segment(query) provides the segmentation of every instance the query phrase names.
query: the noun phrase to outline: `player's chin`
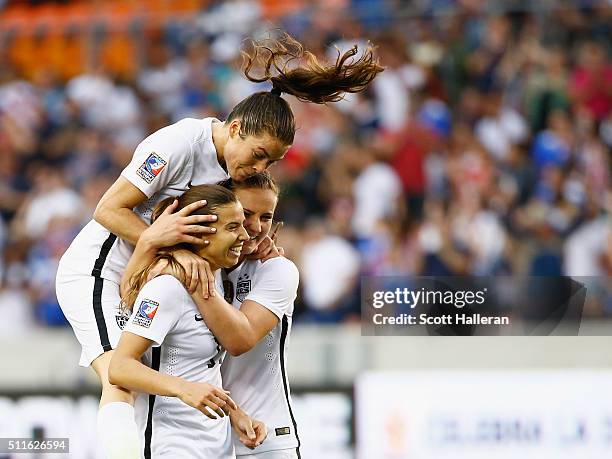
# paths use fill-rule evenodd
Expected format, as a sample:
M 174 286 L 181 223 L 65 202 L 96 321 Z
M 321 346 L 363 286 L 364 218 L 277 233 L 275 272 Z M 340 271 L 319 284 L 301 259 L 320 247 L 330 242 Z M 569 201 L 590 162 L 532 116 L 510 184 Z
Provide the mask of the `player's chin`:
M 231 268 L 237 265 L 238 263 L 239 257 L 230 256 L 226 256 L 223 262 L 220 266 L 222 268 Z
M 237 264 L 240 257 L 241 251 L 241 249 L 236 250 L 235 248 L 230 248 L 226 253 L 225 262 L 223 267 L 228 268 L 236 265 Z
M 250 255 L 256 252 L 258 245 L 257 241 L 251 240 L 249 241 L 244 243 L 242 250 L 242 255 Z

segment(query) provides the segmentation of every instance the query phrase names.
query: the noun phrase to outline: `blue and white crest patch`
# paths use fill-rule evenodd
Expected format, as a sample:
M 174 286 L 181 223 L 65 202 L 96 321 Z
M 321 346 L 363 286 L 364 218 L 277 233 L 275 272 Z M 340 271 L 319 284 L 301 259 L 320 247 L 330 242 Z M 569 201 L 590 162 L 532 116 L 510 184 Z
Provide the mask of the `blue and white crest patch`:
M 155 316 L 158 309 L 159 303 L 151 300 L 146 299 L 142 301 L 134 318 L 134 323 L 143 327 L 149 328 L 153 319 Z
M 149 156 L 139 168 L 137 171 L 138 176 L 139 176 L 146 182 L 150 184 L 161 172 L 167 164 L 167 161 L 157 154 L 152 152 Z

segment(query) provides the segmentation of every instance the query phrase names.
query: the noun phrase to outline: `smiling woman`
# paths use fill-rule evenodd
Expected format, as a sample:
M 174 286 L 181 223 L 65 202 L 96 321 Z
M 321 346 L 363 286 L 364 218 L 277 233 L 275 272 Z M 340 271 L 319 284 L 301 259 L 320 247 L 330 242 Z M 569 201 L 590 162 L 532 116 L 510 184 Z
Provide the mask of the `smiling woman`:
M 243 244 L 248 241 L 249 237 L 243 225 L 245 219 L 242 205 L 233 192 L 220 185 L 198 185 L 191 188 L 177 199 L 177 212 L 190 206 L 194 206 L 203 201 L 207 203 L 205 207 L 194 208 L 190 215 L 217 215 L 217 221 L 205 224 L 216 231 L 206 236 L 210 244 L 204 245 L 185 243 L 176 245 L 173 249 L 183 249 L 188 250 L 207 260 L 213 272 L 221 268 L 227 268 L 235 265 L 238 261 Z M 174 252 L 158 252 L 153 262 L 130 276 L 125 295 L 122 299 L 122 306 L 124 310 L 131 311 L 136 297 L 148 279 L 151 268 L 156 265 L 159 260 L 165 260 L 170 264 L 183 284 L 187 283 L 187 277 L 185 271 L 175 258 Z M 156 221 L 169 208 L 176 198 L 167 198 L 159 203 L 153 211 L 151 218 L 152 222 Z
M 236 182 L 230 179 L 219 183 L 223 186 L 233 191 L 243 206 L 245 218 L 244 225 L 249 235 L 249 240 L 244 243 L 241 261 L 248 256 L 254 254 L 261 246 L 265 238 L 271 239 L 269 235 L 280 191 L 277 185 L 267 170 L 266 172 L 256 174 L 241 182 Z
M 282 160 L 293 141 L 296 129 L 294 116 L 288 103 L 281 95 L 285 93 L 302 101 L 322 104 L 340 100 L 345 93 L 361 92 L 383 70 L 370 47 L 359 52 L 355 46 L 330 63 L 321 62 L 287 33 L 277 37 L 262 41 L 251 41 L 252 47 L 244 53 L 244 76 L 252 82 L 271 82 L 273 90 L 257 92 L 244 99 L 233 108 L 225 121 L 210 117 L 202 119 L 186 118 L 152 133 L 138 145 L 130 162 L 98 203 L 92 220 L 80 232 L 61 259 L 57 272 L 56 291 L 59 303 L 82 348 L 80 364 L 94 368 L 102 384 L 99 432 L 108 457 L 124 457 L 111 451 L 129 444 L 132 451 L 137 443 L 132 417 L 133 394 L 109 383 L 107 376 L 110 359 L 121 334 L 117 306 L 120 302 L 120 283 L 136 244 L 147 227 L 152 210 L 164 199 L 182 194 L 192 185 L 210 184 L 231 178 L 239 183 L 266 169 L 276 161 Z M 203 244 L 202 235 L 215 233 L 216 226 L 193 224 L 214 221 L 214 215 L 169 217 L 162 236 L 156 240 L 159 248 L 182 243 Z M 184 268 L 190 278 L 190 291 L 198 286 L 202 261 L 192 250 L 175 251 L 174 260 Z M 116 440 L 116 430 L 125 432 L 124 439 Z M 238 243 L 225 250 L 229 254 L 237 251 Z M 123 411 L 122 422 L 118 422 L 117 408 Z M 107 417 L 103 412 L 116 412 Z M 208 295 L 205 285 L 202 294 Z
M 141 442 L 144 457 L 157 457 L 164 454 L 174 457 L 206 458 L 210 457 L 227 458 L 234 457 L 229 422 L 225 416 L 229 414 L 232 426 L 241 434 L 253 428 L 259 442 L 265 438 L 265 426 L 242 412 L 221 388 L 220 364 L 225 353 L 209 330 L 198 317 L 198 308 L 183 286 L 186 281 L 185 271 L 170 252 L 156 254 L 152 262 L 132 275 L 122 306 L 131 313 L 109 367 L 109 382 L 133 391 L 143 392 L 136 404 L 136 420 L 142 433 Z M 206 200 L 207 207 L 193 207 L 195 214 L 205 215 L 214 212 L 218 220 L 210 225 L 217 231 L 207 239 L 211 242 L 206 246 L 187 244 L 183 247 L 206 259 L 213 272 L 235 265 L 239 258 L 242 247 L 248 236 L 244 227 L 244 212 L 234 193 L 219 185 L 202 185 L 193 187 L 178 198 L 178 212 Z M 151 268 L 161 259 L 168 261 L 174 270 L 176 277 L 165 275 L 148 280 Z M 173 208 L 171 198 L 158 203 L 151 220 L 156 220 Z M 152 425 L 156 426 L 154 436 Z
M 283 257 L 275 246 L 264 258 L 261 246 L 273 243 L 276 230 L 270 232 L 278 200 L 279 188 L 267 171 L 250 177 L 241 183 L 228 180 L 220 183 L 236 194 L 244 209 L 244 226 L 250 239 L 243 244 L 240 259 L 236 265 L 222 270 L 223 294 L 214 286 L 215 293 L 205 298 L 196 290 L 190 298 L 195 301 L 200 314 L 194 319 L 205 324 L 229 355 L 224 357 L 221 367 L 224 388 L 230 391 L 233 399 L 246 411 L 265 424 L 272 435 L 252 452 L 253 442 L 245 442 L 239 433 L 233 439 L 237 457 L 248 459 L 298 459 L 300 444 L 297 423 L 293 415 L 289 383 L 286 368 L 293 313 L 299 278 L 297 267 L 289 260 Z M 145 249 L 164 222 L 160 217 L 144 233 L 126 270 L 127 277 L 135 265 L 148 266 L 154 261 L 156 254 Z M 178 275 L 176 269 L 165 267 L 163 273 L 173 275 L 184 282 L 184 276 Z M 225 225 L 220 221 L 219 228 Z

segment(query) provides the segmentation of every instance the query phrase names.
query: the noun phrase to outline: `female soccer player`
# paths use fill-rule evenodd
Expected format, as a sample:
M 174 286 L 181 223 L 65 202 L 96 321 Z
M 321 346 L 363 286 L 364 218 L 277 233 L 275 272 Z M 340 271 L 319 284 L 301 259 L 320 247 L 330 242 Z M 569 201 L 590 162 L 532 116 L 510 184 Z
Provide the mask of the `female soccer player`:
M 134 275 L 132 286 L 123 303 L 132 312 L 112 359 L 109 369 L 109 381 L 130 390 L 152 394 L 140 396 L 137 401 L 137 420 L 142 436 L 144 458 L 159 457 L 216 459 L 234 458 L 229 421 L 225 414 L 230 413 L 232 423 L 241 435 L 257 431 L 262 442 L 265 437 L 265 426 L 257 421 L 253 427 L 251 419 L 238 409 L 227 393 L 220 389 L 222 384 L 220 366 L 225 351 L 220 348 L 211 332 L 199 318 L 197 307 L 183 285 L 187 281 L 185 272 L 170 253 L 157 255 L 153 262 L 162 258 L 172 263 L 177 270 L 177 277 L 165 275 L 146 281 L 151 266 L 146 266 Z M 242 207 L 232 192 L 218 185 L 203 185 L 193 187 L 179 198 L 179 208 L 204 199 L 209 204 L 198 213 L 216 213 L 218 220 L 213 226 L 217 229 L 208 246 L 195 245 L 184 247 L 207 260 L 212 272 L 224 267 L 234 266 L 238 260 L 242 246 L 249 238 L 243 226 L 244 214 Z M 169 203 L 166 199 L 155 208 L 153 219 L 160 214 Z
M 268 437 L 264 443 L 253 451 L 249 450 L 234 437 L 237 458 L 246 459 L 292 459 L 300 457 L 297 427 L 291 405 L 290 391 L 286 372 L 287 364 L 288 338 L 291 330 L 294 306 L 299 280 L 298 270 L 291 261 L 283 257 L 270 258 L 264 262 L 246 257 L 258 250 L 258 245 L 268 236 L 278 200 L 278 187 L 269 175 L 265 172 L 240 183 L 232 183 L 230 187 L 242 203 L 245 214 L 245 224 L 250 240 L 244 244 L 239 264 L 226 274 L 229 282 L 224 282 L 225 296 L 233 308 L 220 297 L 206 299 L 196 291 L 194 296 L 209 328 L 219 333 L 218 340 L 232 355 L 224 360 L 221 370 L 225 388 L 230 391 L 234 400 L 250 415 L 265 423 L 268 429 Z
M 292 412 L 286 368 L 288 341 L 299 278 L 298 270 L 293 263 L 284 257 L 273 257 L 265 261 L 246 259 L 267 239 L 278 200 L 278 187 L 268 173 L 264 171 L 238 183 L 228 180 L 223 184 L 234 191 L 243 206 L 245 215 L 245 226 L 250 238 L 243 245 L 239 263 L 231 269 L 223 271 L 225 300 L 218 294 L 205 299 L 198 289 L 193 294 L 204 321 L 220 343 L 233 356 L 225 358 L 221 368 L 224 386 L 243 410 L 266 424 L 269 434 L 264 444 L 252 451 L 243 445 L 238 437 L 233 438 L 237 456 L 244 459 L 286 459 L 299 457 L 299 442 L 296 423 Z M 138 244 L 124 278 L 139 266 L 150 265 L 155 256 L 155 250 L 146 250 L 146 239 Z M 173 273 L 171 267 L 163 272 Z
M 288 103 L 281 97 L 282 93 L 290 94 L 302 101 L 321 103 L 338 101 L 344 93 L 362 91 L 382 69 L 369 48 L 356 60 L 357 46 L 339 56 L 333 65 L 323 65 L 291 37 L 285 36 L 277 40 L 254 42 L 251 52 L 245 54 L 245 77 L 254 82 L 270 81 L 273 91 L 255 93 L 237 104 L 223 123 L 213 118 L 183 120 L 153 133 L 138 146 L 130 163 L 99 202 L 92 221 L 80 232 L 60 261 L 56 285 L 58 300 L 82 347 L 80 365 L 94 368 L 103 386 L 98 421 L 98 431 L 109 458 L 124 457 L 125 445 L 131 442 L 133 452 L 138 450 L 136 427 L 133 422 L 133 394 L 108 383 L 108 367 L 112 352 L 118 341 L 125 318 L 116 310 L 120 300 L 119 285 L 122 273 L 155 205 L 165 198 L 179 195 L 193 184 L 215 183 L 229 177 L 237 181 L 243 180 L 282 159 L 293 141 L 295 132 L 295 121 Z M 214 216 L 185 216 L 179 213 L 168 220 L 169 224 L 158 240 L 159 246 L 164 247 L 182 242 L 203 243 L 196 235 L 206 234 L 214 229 L 196 224 L 213 220 Z M 190 251 L 175 252 L 175 257 L 186 271 L 190 291 L 194 290 L 200 277 L 206 277 L 204 263 Z M 253 76 L 251 72 L 261 63 L 264 71 L 261 76 Z M 121 444 L 121 455 L 116 457 L 113 448 Z M 202 281 L 204 297 L 208 295 L 207 283 Z M 292 67 L 288 65 L 290 61 L 298 64 Z

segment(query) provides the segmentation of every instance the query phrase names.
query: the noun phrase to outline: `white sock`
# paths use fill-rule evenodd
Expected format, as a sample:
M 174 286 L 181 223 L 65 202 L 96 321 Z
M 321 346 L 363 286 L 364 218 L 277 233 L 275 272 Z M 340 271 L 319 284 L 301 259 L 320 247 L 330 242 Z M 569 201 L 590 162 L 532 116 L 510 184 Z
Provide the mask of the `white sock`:
M 140 459 L 140 443 L 138 430 L 134 416 L 134 407 L 128 403 L 122 402 L 111 402 L 99 408 L 97 420 L 98 436 L 107 459 Z

